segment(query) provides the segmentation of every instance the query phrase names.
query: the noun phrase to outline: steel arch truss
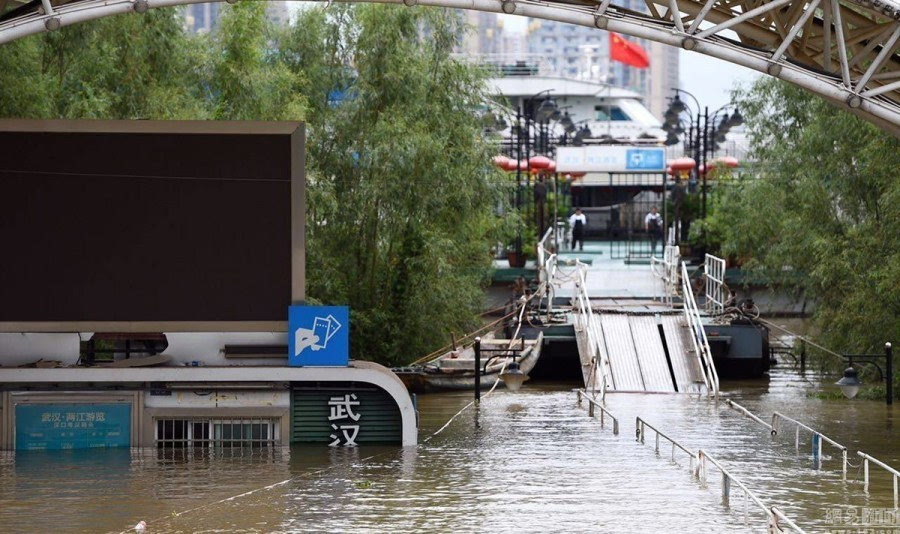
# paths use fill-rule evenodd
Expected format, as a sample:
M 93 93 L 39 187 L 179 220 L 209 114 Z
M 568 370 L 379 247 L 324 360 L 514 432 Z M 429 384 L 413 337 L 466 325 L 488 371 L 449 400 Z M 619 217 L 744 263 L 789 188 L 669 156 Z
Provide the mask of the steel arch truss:
M 645 0 L 646 9 L 641 11 L 626 9 L 609 0 L 357 0 L 381 3 L 402 3 L 513 14 L 599 28 L 680 47 L 747 67 L 786 80 L 843 106 L 900 137 L 900 0 Z M 55 30 L 62 26 L 113 15 L 193 3 L 199 0 L 0 0 L 0 44 L 32 34 Z

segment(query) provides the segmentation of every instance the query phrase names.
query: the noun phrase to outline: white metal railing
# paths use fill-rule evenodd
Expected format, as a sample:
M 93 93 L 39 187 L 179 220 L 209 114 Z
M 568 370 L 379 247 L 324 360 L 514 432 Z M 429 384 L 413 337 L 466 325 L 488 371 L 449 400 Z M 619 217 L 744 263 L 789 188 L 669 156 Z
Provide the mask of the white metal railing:
M 662 260 L 655 257 L 651 257 L 651 270 L 652 274 L 663 282 L 664 288 L 664 293 L 661 301 L 671 306 L 675 297 L 677 297 L 680 289 L 679 280 L 680 248 L 673 245 L 667 245 L 664 249 L 664 256 Z
M 725 403 L 730 407 L 740 412 L 749 418 L 757 422 L 767 428 L 773 436 L 777 434 L 777 432 L 773 427 L 773 426 L 763 420 L 739 404 L 730 399 L 726 399 Z
M 585 388 L 591 388 L 597 398 L 596 383 L 600 383 L 599 400 L 604 403 L 607 389 L 611 376 L 609 358 L 603 345 L 602 328 L 591 306 L 586 284 L 587 265 L 576 261 L 576 289 L 574 297 L 575 301 L 574 306 L 577 312 L 575 320 L 576 329 L 585 332 L 588 353 L 587 356 L 593 367 L 589 379 L 591 383 L 585 384 Z
M 683 308 L 686 325 L 691 331 L 692 349 L 697 356 L 707 390 L 707 395 L 711 393 L 718 399 L 719 387 L 719 379 L 713 361 L 707 337 L 691 286 L 686 264 L 681 262 L 681 273 L 682 295 L 684 303 Z
M 608 417 L 613 421 L 613 435 L 619 435 L 619 420 L 599 402 L 586 393 L 586 389 L 576 389 L 577 397 L 577 401 L 580 407 L 583 398 L 588 402 L 588 413 L 590 417 L 595 417 L 595 406 L 600 412 L 600 418 L 601 428 L 605 428 L 605 418 Z
M 708 254 L 705 255 L 703 277 L 704 275 L 705 297 L 704 308 L 708 313 L 721 314 L 724 310 L 724 306 L 726 298 L 726 287 L 724 283 L 726 263 L 724 259 Z
M 675 462 L 675 454 L 676 448 L 679 449 L 689 456 L 690 460 L 689 468 L 691 473 L 695 475 L 695 462 L 698 456 L 683 445 L 674 439 L 668 436 L 656 428 L 645 421 L 640 417 L 636 417 L 636 440 L 643 444 L 645 443 L 646 430 L 649 428 L 655 433 L 655 451 L 658 455 L 660 451 L 660 437 L 671 443 L 671 461 Z
M 738 479 L 733 476 L 724 466 L 707 452 L 701 449 L 697 452 L 699 477 L 705 484 L 708 476 L 708 463 L 716 467 L 722 473 L 722 503 L 730 506 L 730 493 L 732 481 L 744 492 L 744 521 L 747 525 L 749 512 L 749 502 L 751 501 L 759 507 L 765 515 L 770 532 L 783 532 L 782 526 L 787 526 L 796 532 L 804 533 L 797 525 L 776 508 L 768 506 Z
M 669 226 L 667 232 L 666 245 L 676 245 L 676 236 L 677 228 L 680 228 L 680 224 L 676 223 Z
M 898 492 L 898 483 L 900 483 L 900 471 L 895 469 L 881 461 L 859 450 L 857 453 L 863 460 L 864 474 L 864 487 L 865 491 L 868 491 L 869 481 L 869 461 L 881 467 L 892 475 L 893 485 L 894 508 L 896 509 L 900 508 L 900 500 L 897 499 L 900 497 L 900 492 Z
M 826 442 L 839 450 L 842 456 L 842 476 L 846 480 L 848 460 L 848 448 L 810 427 L 796 420 L 778 412 L 774 412 L 772 419 L 772 434 L 775 435 L 780 431 L 780 421 L 787 421 L 795 424 L 795 447 L 799 452 L 800 432 L 801 429 L 808 431 L 812 434 L 812 453 L 814 461 L 817 466 L 821 465 L 822 457 L 822 441 Z
M 538 279 L 545 287 L 547 294 L 547 315 L 548 317 L 552 314 L 553 300 L 555 293 L 553 284 L 558 268 L 558 256 L 547 247 L 548 241 L 552 235 L 553 228 L 548 228 L 544 235 L 537 245 L 537 257 Z

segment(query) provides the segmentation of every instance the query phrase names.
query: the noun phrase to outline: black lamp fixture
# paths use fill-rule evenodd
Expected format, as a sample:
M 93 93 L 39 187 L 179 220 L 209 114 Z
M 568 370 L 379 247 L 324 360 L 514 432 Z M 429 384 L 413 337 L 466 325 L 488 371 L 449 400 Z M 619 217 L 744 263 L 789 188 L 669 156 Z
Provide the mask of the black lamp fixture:
M 547 98 L 542 101 L 535 114 L 535 118 L 540 122 L 548 121 L 552 119 L 554 112 L 558 111 L 558 108 L 552 98 Z
M 582 145 L 586 139 L 592 138 L 592 133 L 587 125 L 583 125 L 577 132 L 574 137 L 574 145 L 578 146 Z
M 684 102 L 680 98 L 677 93 L 676 94 L 671 101 L 669 105 L 669 110 L 670 110 L 677 114 L 680 114 L 686 110 L 686 106 Z
M 849 367 L 844 370 L 843 377 L 836 383 L 840 388 L 844 396 L 848 399 L 854 398 L 858 393 L 861 383 L 858 377 L 857 371 L 852 367 Z
M 867 363 L 873 365 L 879 372 L 881 379 L 885 381 L 885 403 L 890 406 L 893 402 L 893 365 L 892 344 L 889 342 L 884 344 L 884 354 L 867 354 L 843 355 L 844 358 L 848 360 L 848 367 L 844 370 L 843 377 L 836 383 L 840 388 L 846 398 L 851 399 L 856 396 L 862 383 L 855 368 L 853 367 L 855 359 L 859 363 Z M 885 368 L 883 372 L 877 361 L 885 357 Z
M 570 134 L 574 133 L 576 129 L 574 124 L 570 116 L 567 111 L 566 111 L 560 120 L 560 123 L 564 129 L 566 133 Z
M 500 378 L 509 390 L 515 392 L 521 389 L 524 382 L 529 379 L 529 376 L 522 372 L 517 362 L 513 360 L 513 361 L 509 363 L 505 371 L 500 374 Z

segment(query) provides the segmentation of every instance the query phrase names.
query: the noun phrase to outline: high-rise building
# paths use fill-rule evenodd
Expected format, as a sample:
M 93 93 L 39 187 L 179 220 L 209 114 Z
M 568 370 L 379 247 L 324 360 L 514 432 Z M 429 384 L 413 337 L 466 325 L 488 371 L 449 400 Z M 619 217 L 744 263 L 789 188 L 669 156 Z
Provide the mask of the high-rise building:
M 189 32 L 198 34 L 209 33 L 213 31 L 218 25 L 218 21 L 220 12 L 220 3 L 215 2 L 211 3 L 190 4 L 185 7 L 185 27 Z M 268 1 L 266 7 L 266 16 L 270 23 L 277 25 L 288 25 L 290 18 L 288 7 L 286 2 L 274 1 Z
M 484 12 L 471 10 L 462 10 L 462 16 L 468 27 L 461 44 L 460 51 L 468 55 L 495 55 L 501 53 L 501 37 L 503 33 L 502 23 L 495 13 Z
M 672 97 L 675 89 L 679 87 L 679 59 L 680 49 L 657 42 L 651 42 L 648 54 L 650 58 L 649 77 L 649 83 L 647 95 L 647 106 L 656 117 L 662 119 L 667 106 L 667 99 Z
M 679 49 L 642 39 L 625 36 L 628 40 L 641 46 L 647 53 L 650 59 L 650 68 L 640 69 L 610 60 L 609 33 L 599 29 L 543 20 L 535 20 L 530 23 L 527 37 L 529 53 L 533 57 L 540 57 L 541 64 L 549 67 L 550 71 L 560 76 L 590 81 L 601 81 L 639 93 L 644 97 L 646 106 L 660 119 L 666 107 L 666 98 L 672 96 L 672 90 L 678 87 Z M 645 3 L 633 0 L 616 3 L 622 7 L 638 11 L 646 10 Z

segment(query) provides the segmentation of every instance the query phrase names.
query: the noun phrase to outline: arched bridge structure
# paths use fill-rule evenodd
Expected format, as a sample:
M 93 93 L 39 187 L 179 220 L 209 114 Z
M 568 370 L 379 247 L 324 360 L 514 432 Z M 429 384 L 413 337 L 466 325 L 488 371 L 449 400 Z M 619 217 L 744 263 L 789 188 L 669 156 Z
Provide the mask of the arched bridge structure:
M 431 6 L 512 14 L 593 27 L 675 46 L 714 57 L 783 79 L 842 106 L 900 137 L 900 0 L 646 0 L 646 11 L 628 10 L 609 0 L 348 0 Z M 194 3 L 199 0 L 0 0 L 0 44 L 30 35 L 110 15 L 145 12 L 149 9 Z

